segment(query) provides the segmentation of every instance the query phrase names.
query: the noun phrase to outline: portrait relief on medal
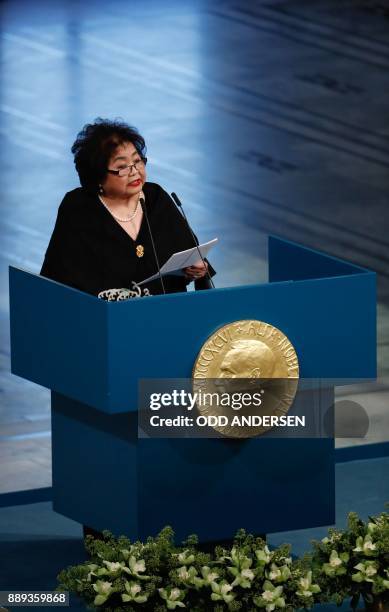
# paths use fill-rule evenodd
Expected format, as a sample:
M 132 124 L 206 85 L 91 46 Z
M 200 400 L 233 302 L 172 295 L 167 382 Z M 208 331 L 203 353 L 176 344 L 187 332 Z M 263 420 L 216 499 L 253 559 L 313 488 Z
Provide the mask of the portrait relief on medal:
M 238 340 L 233 343 L 221 363 L 220 370 L 220 378 L 268 378 L 273 377 L 276 365 L 277 358 L 275 354 L 264 342 L 257 340 Z
M 255 320 L 238 320 L 225 325 L 214 332 L 204 343 L 200 350 L 194 365 L 192 376 L 194 389 L 202 391 L 204 397 L 213 393 L 241 393 L 258 391 L 260 389 L 263 396 L 261 407 L 247 406 L 240 410 L 240 415 L 286 415 L 293 402 L 297 391 L 299 375 L 299 364 L 297 354 L 290 340 L 281 330 L 266 322 Z M 225 435 L 236 437 L 247 437 L 264 433 L 269 427 L 240 428 L 234 431 L 229 427 L 216 427 L 216 429 Z M 219 406 L 215 408 L 214 404 L 203 402 L 198 408 L 199 412 L 206 415 L 228 413 Z

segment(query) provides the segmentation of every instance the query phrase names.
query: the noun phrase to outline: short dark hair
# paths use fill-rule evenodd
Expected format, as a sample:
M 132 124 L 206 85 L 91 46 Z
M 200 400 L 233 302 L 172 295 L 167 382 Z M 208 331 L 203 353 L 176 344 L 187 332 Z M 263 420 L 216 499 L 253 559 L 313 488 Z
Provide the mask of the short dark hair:
M 141 157 L 144 158 L 146 153 L 146 148 L 145 141 L 136 128 L 130 126 L 126 123 L 120 120 L 113 120 L 103 119 L 99 117 L 92 123 L 86 124 L 78 134 L 76 139 L 72 146 L 71 150 L 74 156 L 74 161 L 80 180 L 81 186 L 91 192 L 95 193 L 99 191 L 99 184 L 104 180 L 109 160 L 117 147 L 125 143 L 129 142 L 133 144 Z

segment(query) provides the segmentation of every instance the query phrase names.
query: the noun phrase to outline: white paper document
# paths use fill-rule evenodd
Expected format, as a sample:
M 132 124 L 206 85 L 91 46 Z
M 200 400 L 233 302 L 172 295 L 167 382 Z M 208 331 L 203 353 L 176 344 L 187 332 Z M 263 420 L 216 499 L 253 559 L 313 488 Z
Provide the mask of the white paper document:
M 182 269 L 202 262 L 198 251 L 200 250 L 202 257 L 205 258 L 209 252 L 218 241 L 218 237 L 208 242 L 193 248 L 173 254 L 165 264 L 160 269 L 161 275 L 165 275 L 172 274 L 180 276 L 184 274 Z M 159 273 L 158 273 L 138 283 L 139 286 L 143 284 L 159 278 Z

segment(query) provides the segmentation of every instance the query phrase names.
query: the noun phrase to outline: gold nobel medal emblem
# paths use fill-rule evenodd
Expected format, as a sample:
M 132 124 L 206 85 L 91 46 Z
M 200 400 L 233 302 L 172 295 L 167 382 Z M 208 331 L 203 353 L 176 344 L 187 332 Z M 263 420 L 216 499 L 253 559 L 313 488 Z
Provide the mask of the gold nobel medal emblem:
M 271 417 L 280 417 L 286 415 L 296 395 L 299 375 L 299 364 L 295 349 L 285 334 L 273 325 L 257 320 L 239 320 L 221 327 L 209 337 L 202 347 L 195 362 L 193 370 L 193 390 L 201 400 L 196 402 L 200 415 L 218 417 L 223 416 L 224 424 L 210 424 L 214 429 L 228 437 L 246 438 L 259 435 L 271 429 L 275 425 L 262 423 L 272 421 Z M 226 395 L 230 398 L 243 398 L 243 394 L 256 401 L 247 400 L 246 404 L 236 408 L 230 401 L 222 405 Z M 217 394 L 219 403 L 214 403 Z
M 139 258 L 143 257 L 144 253 L 144 249 L 143 245 L 139 244 L 136 248 L 136 254 Z

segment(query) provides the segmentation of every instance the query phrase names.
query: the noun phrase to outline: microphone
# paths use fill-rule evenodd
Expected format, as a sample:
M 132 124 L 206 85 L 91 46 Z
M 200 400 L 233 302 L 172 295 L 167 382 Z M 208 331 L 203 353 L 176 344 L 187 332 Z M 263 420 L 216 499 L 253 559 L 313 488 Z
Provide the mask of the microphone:
M 186 222 L 188 228 L 190 232 L 202 262 L 206 269 L 208 278 L 212 287 L 215 288 L 212 278 L 210 274 L 207 266 L 200 250 L 198 241 L 194 233 L 191 228 L 184 210 L 181 202 L 176 194 L 172 191 L 171 196 L 173 200 L 179 209 Z
M 139 200 L 142 210 L 146 220 L 147 225 L 151 240 L 153 250 L 155 259 L 157 265 L 159 277 L 161 284 L 163 292 L 163 294 L 166 294 L 166 292 L 162 276 L 160 269 L 160 266 L 156 251 L 155 244 L 151 230 L 151 229 L 145 204 L 145 200 L 142 196 Z

